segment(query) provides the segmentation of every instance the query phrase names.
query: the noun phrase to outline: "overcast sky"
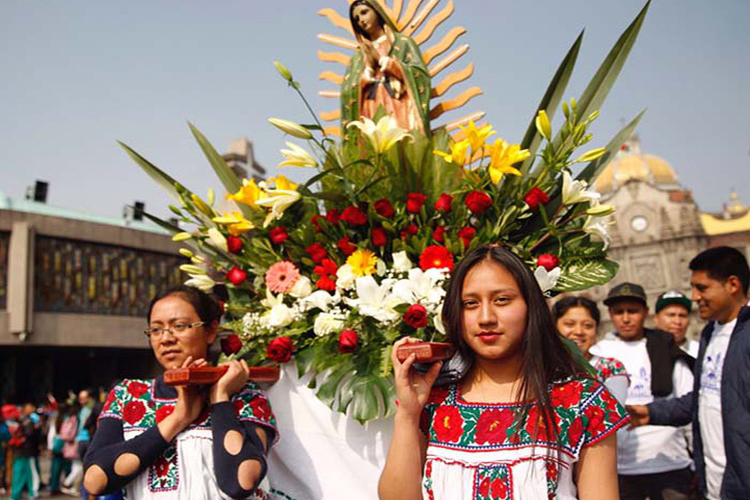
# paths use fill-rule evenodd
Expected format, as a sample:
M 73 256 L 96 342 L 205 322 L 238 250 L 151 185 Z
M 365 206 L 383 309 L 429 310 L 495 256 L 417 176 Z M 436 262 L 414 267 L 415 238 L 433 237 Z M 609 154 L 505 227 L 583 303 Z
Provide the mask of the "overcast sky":
M 50 182 L 49 204 L 106 217 L 119 217 L 124 205 L 143 199 L 149 212 L 166 217 L 168 198 L 121 150 L 115 141 L 122 140 L 198 193 L 221 187 L 186 126 L 190 120 L 224 153 L 230 140 L 246 136 L 255 143 L 256 159 L 274 175 L 286 137 L 265 121 L 272 116 L 303 122 L 311 121 L 303 105 L 276 73 L 272 61 L 281 60 L 290 68 L 317 110 L 332 111 L 338 103 L 316 95 L 332 85 L 317 79 L 320 72 L 341 67 L 317 60 L 316 51 L 333 49 L 316 38 L 317 33 L 344 34 L 316 11 L 329 6 L 345 14 L 345 0 L 222 1 L 174 0 L 87 1 L 79 0 L 2 0 L 0 12 L 0 192 L 19 199 L 36 179 Z M 665 158 L 675 169 L 684 188 L 691 189 L 702 211 L 717 211 L 735 188 L 744 204 L 750 203 L 750 99 L 747 94 L 750 81 L 750 3 L 746 0 L 654 0 L 637 43 L 595 126 L 592 147 L 604 145 L 623 123 L 649 108 L 638 130 L 644 151 Z M 484 110 L 501 137 L 518 142 L 559 62 L 581 29 L 585 29 L 583 46 L 567 97 L 578 97 L 609 49 L 644 4 L 639 0 L 454 0 L 456 12 L 437 34 L 444 34 L 451 25 L 464 25 L 468 31 L 459 41 L 471 45 L 468 57 L 477 66 L 471 82 L 485 91 L 465 109 Z M 308 172 L 283 171 L 299 181 Z

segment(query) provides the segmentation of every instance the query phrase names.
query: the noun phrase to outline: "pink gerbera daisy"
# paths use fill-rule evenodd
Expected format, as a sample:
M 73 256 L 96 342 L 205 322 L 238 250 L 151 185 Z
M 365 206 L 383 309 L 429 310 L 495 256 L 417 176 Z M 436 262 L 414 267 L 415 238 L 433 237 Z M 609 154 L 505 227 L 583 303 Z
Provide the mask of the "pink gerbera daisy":
M 272 265 L 265 274 L 265 282 L 267 286 L 272 292 L 279 293 L 285 293 L 292 289 L 294 285 L 300 277 L 299 271 L 295 265 L 288 261 L 281 261 Z

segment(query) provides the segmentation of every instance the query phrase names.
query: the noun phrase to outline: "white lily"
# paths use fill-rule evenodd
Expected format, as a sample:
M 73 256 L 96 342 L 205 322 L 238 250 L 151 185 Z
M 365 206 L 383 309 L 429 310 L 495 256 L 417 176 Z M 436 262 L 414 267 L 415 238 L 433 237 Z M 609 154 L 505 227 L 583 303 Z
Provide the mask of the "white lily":
M 586 210 L 586 214 L 591 216 L 598 217 L 604 217 L 613 214 L 616 208 L 612 205 L 599 204 L 598 200 L 592 200 L 590 203 L 590 207 Z
M 316 308 L 324 312 L 328 310 L 331 306 L 339 303 L 341 298 L 338 293 L 331 295 L 328 291 L 322 290 L 317 290 L 306 297 L 297 301 L 297 307 L 303 312 Z
M 413 304 L 419 302 L 425 302 L 436 304 L 441 301 L 445 293 L 442 287 L 438 286 L 438 282 L 445 278 L 446 274 L 445 269 L 428 269 L 426 272 L 419 268 L 412 268 L 408 274 L 408 278 L 400 280 L 394 284 L 392 294 L 403 303 Z
M 268 326 L 278 328 L 286 327 L 293 322 L 294 318 L 293 309 L 282 303 L 273 306 L 267 314 L 268 318 Z
M 563 197 L 563 205 L 569 205 L 577 203 L 595 200 L 599 199 L 601 195 L 594 191 L 586 191 L 588 184 L 584 181 L 574 181 L 570 173 L 564 170 L 563 175 L 562 197 Z
M 295 137 L 302 139 L 311 139 L 312 135 L 308 129 L 294 122 L 287 120 L 276 118 L 269 118 L 268 121 L 269 122 L 284 132 Z
M 403 302 L 391 295 L 391 289 L 393 284 L 393 280 L 386 279 L 379 285 L 372 276 L 366 276 L 355 279 L 357 299 L 344 299 L 350 307 L 356 307 L 361 315 L 372 317 L 380 322 L 389 322 L 397 320 L 401 315 L 392 308 Z
M 585 233 L 599 236 L 604 243 L 604 249 L 606 250 L 610 243 L 610 237 L 607 230 L 606 226 L 600 218 L 596 217 L 589 216 L 586 220 L 582 229 Z
M 267 309 L 271 309 L 275 306 L 283 303 L 284 294 L 279 294 L 278 296 L 274 296 L 272 292 L 266 287 L 266 298 L 261 300 L 261 305 Z
M 399 141 L 406 137 L 411 137 L 406 130 L 399 127 L 395 118 L 389 115 L 384 115 L 376 124 L 369 118 L 363 117 L 362 121 L 354 121 L 349 123 L 348 127 L 353 126 L 359 128 L 371 143 L 376 153 L 382 153 L 388 150 Z
M 286 146 L 290 149 L 282 149 L 281 152 L 286 159 L 277 165 L 280 167 L 292 166 L 297 167 L 317 167 L 318 164 L 316 159 L 309 153 L 305 149 L 290 142 L 286 142 Z
M 210 243 L 216 248 L 224 252 L 228 252 L 227 243 L 226 239 L 223 235 L 218 229 L 214 228 L 209 228 L 207 233 Z
M 301 195 L 295 190 L 278 189 L 266 190 L 267 196 L 256 201 L 256 205 L 272 209 L 264 221 L 264 227 L 266 227 L 275 219 L 281 219 L 285 210 L 300 199 Z
M 556 267 L 550 271 L 547 271 L 545 267 L 540 266 L 534 271 L 534 275 L 542 291 L 545 292 L 553 288 L 556 284 L 560 276 L 561 272 L 560 267 Z
M 210 291 L 216 283 L 208 276 L 204 274 L 189 274 L 190 279 L 185 282 L 185 285 L 194 287 L 206 292 Z

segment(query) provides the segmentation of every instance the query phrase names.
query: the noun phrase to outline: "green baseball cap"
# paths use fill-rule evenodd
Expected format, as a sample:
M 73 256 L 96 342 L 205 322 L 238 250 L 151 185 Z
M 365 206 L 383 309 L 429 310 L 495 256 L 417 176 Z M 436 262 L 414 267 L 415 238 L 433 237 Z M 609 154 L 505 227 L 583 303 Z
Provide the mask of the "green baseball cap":
M 634 283 L 624 282 L 613 287 L 609 292 L 606 299 L 603 301 L 605 305 L 610 306 L 619 301 L 624 300 L 635 300 L 640 302 L 647 307 L 647 298 L 643 287 Z
M 657 299 L 655 309 L 657 313 L 662 309 L 668 305 L 673 304 L 681 305 L 687 309 L 688 313 L 691 311 L 692 306 L 692 302 L 686 295 L 679 291 L 671 290 L 661 294 Z

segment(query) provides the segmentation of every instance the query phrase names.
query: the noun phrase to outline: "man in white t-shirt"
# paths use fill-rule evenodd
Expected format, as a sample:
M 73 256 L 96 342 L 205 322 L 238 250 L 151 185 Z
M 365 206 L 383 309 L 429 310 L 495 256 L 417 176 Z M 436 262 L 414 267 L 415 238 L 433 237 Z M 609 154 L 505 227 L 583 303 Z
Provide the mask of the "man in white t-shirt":
M 671 334 L 674 336 L 676 345 L 695 358 L 697 356 L 699 344 L 697 341 L 687 338 L 686 335 L 690 320 L 689 316 L 692 308 L 692 302 L 686 295 L 679 291 L 671 290 L 661 294 L 656 300 L 654 319 L 656 328 Z
M 617 333 L 616 339 L 599 341 L 590 351 L 598 355 L 619 359 L 625 366 L 630 377 L 630 383 L 626 400 L 627 405 L 644 405 L 656 400 L 677 397 L 689 392 L 693 385 L 692 373 L 688 362 L 689 356 L 677 347 L 672 336 L 666 332 L 644 328 L 648 312 L 645 290 L 641 286 L 633 283 L 623 283 L 612 288 L 604 302 L 609 308 L 609 313 Z M 618 431 L 618 480 L 621 500 L 663 499 L 686 500 L 690 497 L 691 461 L 683 431 L 669 427 L 646 426 L 635 429 Z
M 629 407 L 635 425 L 683 425 L 692 421 L 696 471 L 701 493 L 709 499 L 750 499 L 750 308 L 746 304 L 750 275 L 747 260 L 742 253 L 732 247 L 715 247 L 702 252 L 690 262 L 692 294 L 703 320 L 711 320 L 702 333 L 696 366 L 695 381 L 692 392 L 676 400 L 655 402 L 644 406 Z

